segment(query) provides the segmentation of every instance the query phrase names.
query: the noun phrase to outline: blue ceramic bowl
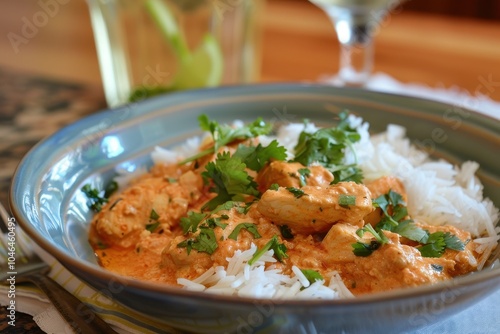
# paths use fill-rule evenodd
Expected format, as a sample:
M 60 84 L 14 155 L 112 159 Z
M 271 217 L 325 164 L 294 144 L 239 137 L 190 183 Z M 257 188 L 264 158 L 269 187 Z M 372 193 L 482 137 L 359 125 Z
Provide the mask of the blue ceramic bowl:
M 98 290 L 107 289 L 110 281 L 121 286 L 112 296 L 119 303 L 173 327 L 196 332 L 244 332 L 289 333 L 301 328 L 314 329 L 319 333 L 382 331 L 388 333 L 418 328 L 446 318 L 477 302 L 500 287 L 500 268 L 489 269 L 441 284 L 366 296 L 350 300 L 324 301 L 276 301 L 226 297 L 187 291 L 172 287 L 150 284 L 119 276 L 100 268 L 86 239 L 91 216 L 80 188 L 90 180 L 98 184 L 106 184 L 117 165 L 127 168 L 151 163 L 149 154 L 155 145 L 168 146 L 178 144 L 199 133 L 197 116 L 203 113 L 221 122 L 236 120 L 251 121 L 260 116 L 268 120 L 283 121 L 301 121 L 304 117 L 318 123 L 331 122 L 334 113 L 346 108 L 362 117 L 371 124 L 372 132 L 383 131 L 389 122 L 408 127 L 407 135 L 438 156 L 456 162 L 471 160 L 481 163 L 479 175 L 485 185 L 484 194 L 500 207 L 500 171 L 498 167 L 500 122 L 459 107 L 419 99 L 359 90 L 310 85 L 258 85 L 182 92 L 95 114 L 65 128 L 38 144 L 23 159 L 13 179 L 11 197 L 13 213 L 22 227 L 39 245 L 56 258 L 76 276 Z

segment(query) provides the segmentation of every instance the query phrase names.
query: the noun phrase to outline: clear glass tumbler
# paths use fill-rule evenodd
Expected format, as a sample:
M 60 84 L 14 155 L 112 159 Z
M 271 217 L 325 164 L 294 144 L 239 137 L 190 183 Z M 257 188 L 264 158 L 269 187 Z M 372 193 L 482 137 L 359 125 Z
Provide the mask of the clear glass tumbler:
M 87 0 L 89 8 L 106 100 L 109 106 L 113 107 L 161 93 L 185 89 L 251 82 L 257 80 L 260 69 L 259 29 L 258 14 L 266 0 Z

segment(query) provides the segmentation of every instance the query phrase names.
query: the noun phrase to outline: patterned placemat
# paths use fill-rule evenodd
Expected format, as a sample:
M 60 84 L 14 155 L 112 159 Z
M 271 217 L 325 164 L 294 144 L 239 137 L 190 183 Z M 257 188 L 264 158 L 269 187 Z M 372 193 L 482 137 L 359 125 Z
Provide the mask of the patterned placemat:
M 7 205 L 9 187 L 11 178 L 19 162 L 32 146 L 42 139 L 68 124 L 73 122 L 84 116 L 102 109 L 106 106 L 102 90 L 82 84 L 64 82 L 52 79 L 14 71 L 0 67 L 0 200 L 3 204 Z

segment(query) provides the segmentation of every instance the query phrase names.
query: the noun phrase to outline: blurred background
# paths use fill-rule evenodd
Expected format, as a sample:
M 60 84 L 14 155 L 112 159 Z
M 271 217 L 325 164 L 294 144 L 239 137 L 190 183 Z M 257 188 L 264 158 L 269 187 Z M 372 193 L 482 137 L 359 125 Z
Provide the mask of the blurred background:
M 431 86 L 460 87 L 471 93 L 477 89 L 478 77 L 491 77 L 493 81 L 500 82 L 500 0 L 467 0 L 457 1 L 449 0 L 433 1 L 411 0 L 406 2 L 383 21 L 375 39 L 375 72 L 384 72 L 404 83 L 416 82 Z M 87 5 L 84 0 L 0 0 L 0 68 L 31 73 L 67 81 L 89 84 L 102 89 L 97 58 Z M 323 12 L 307 0 L 268 0 L 266 7 L 259 15 L 262 31 L 261 64 L 258 81 L 292 81 L 303 80 L 314 81 L 323 76 L 335 73 L 338 67 L 338 43 L 331 23 Z M 39 20 L 38 25 L 27 37 L 17 41 L 17 47 L 13 49 L 12 42 L 7 36 L 12 33 L 22 36 L 23 27 L 34 20 Z M 42 5 L 53 2 L 58 4 L 57 11 L 45 21 L 40 12 L 44 10 Z M 500 101 L 500 87 L 488 92 L 490 97 Z

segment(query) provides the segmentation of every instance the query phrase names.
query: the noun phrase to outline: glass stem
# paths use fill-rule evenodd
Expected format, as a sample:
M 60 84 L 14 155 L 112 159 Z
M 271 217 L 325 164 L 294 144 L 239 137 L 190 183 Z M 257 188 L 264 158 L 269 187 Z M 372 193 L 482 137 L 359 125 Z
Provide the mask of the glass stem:
M 378 24 L 379 20 L 378 15 L 374 16 L 370 13 L 353 12 L 351 10 L 334 6 L 324 6 L 323 8 L 327 13 L 333 23 L 341 47 L 340 52 L 340 66 L 337 78 L 341 85 L 352 86 L 364 86 L 369 78 L 373 68 L 373 60 L 374 56 L 373 47 L 373 33 L 372 29 Z
M 339 70 L 338 76 L 340 81 L 347 86 L 363 86 L 368 80 L 372 72 L 373 66 L 373 43 L 371 40 L 362 44 L 356 43 L 351 44 L 347 43 L 341 43 Z

